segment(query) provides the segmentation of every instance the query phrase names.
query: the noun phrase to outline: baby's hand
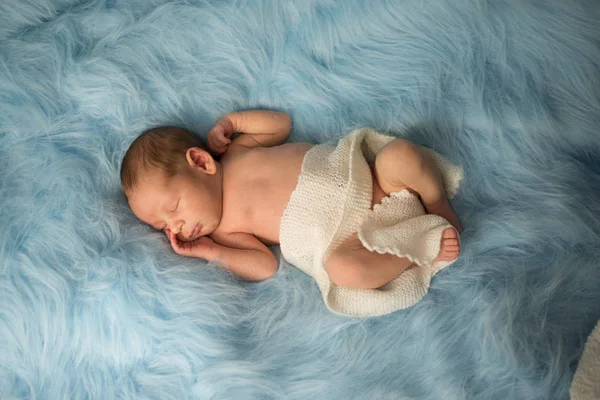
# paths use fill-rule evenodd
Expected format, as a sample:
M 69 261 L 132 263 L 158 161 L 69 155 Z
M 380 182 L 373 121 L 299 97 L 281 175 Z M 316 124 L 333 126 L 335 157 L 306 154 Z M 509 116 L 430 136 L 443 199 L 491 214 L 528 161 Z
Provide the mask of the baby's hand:
M 217 122 L 212 129 L 208 132 L 207 139 L 207 146 L 210 152 L 217 155 L 220 155 L 226 152 L 231 141 L 231 137 L 234 129 L 231 120 L 226 116 Z
M 175 253 L 183 256 L 201 258 L 210 261 L 212 261 L 214 257 L 215 244 L 213 240 L 208 237 L 204 236 L 189 242 L 180 241 L 175 234 L 167 228 L 165 232 Z

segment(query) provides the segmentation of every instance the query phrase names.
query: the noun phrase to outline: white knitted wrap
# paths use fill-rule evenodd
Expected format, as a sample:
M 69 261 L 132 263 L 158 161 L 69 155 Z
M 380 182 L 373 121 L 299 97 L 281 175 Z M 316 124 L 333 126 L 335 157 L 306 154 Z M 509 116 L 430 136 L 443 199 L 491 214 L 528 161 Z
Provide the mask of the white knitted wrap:
M 587 340 L 570 388 L 570 400 L 596 400 L 600 399 L 600 320 Z
M 369 128 L 352 131 L 335 146 L 324 144 L 315 146 L 309 150 L 304 159 L 298 183 L 284 212 L 280 229 L 280 245 L 283 256 L 290 262 L 315 279 L 328 309 L 340 314 L 356 317 L 378 316 L 411 306 L 422 298 L 428 290 L 431 278 L 441 269 L 453 262 L 432 262 L 438 254 L 443 230 L 451 226 L 445 219 L 436 215 L 427 215 L 419 199 L 406 190 L 391 194 L 371 210 L 372 192 L 372 177 L 369 164 L 373 162 L 377 153 L 396 138 L 377 133 Z M 324 267 L 323 260 L 348 237 L 357 232 L 362 243 L 367 249 L 381 253 L 389 253 L 409 258 L 420 266 L 410 268 L 384 287 L 372 290 L 339 287 L 332 283 Z M 444 185 L 449 197 L 455 194 L 462 176 L 462 169 L 451 165 L 438 154 L 428 149 L 423 148 L 435 161 L 441 172 Z

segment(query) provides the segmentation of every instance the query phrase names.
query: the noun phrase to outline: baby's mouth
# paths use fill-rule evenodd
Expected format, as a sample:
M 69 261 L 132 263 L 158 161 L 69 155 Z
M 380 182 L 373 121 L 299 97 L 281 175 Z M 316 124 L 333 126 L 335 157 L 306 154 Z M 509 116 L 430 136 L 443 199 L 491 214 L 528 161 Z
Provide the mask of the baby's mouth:
M 197 239 L 202 228 L 200 224 L 197 224 L 191 232 L 187 235 L 182 232 L 178 233 L 177 235 L 178 239 L 184 242 L 189 242 L 194 240 Z
M 194 229 L 191 233 L 189 237 L 189 239 L 192 239 L 196 237 L 199 233 L 201 228 L 200 224 L 197 224 Z

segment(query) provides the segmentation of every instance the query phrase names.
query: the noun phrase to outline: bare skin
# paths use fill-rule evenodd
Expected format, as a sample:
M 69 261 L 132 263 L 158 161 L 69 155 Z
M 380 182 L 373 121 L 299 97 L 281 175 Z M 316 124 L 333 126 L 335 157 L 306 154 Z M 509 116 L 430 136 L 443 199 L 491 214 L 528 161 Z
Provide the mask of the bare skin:
M 190 148 L 186 154 L 187 169 L 180 177 L 167 179 L 160 171 L 148 171 L 146 178 L 127 195 L 132 210 L 141 220 L 165 231 L 175 252 L 181 255 L 219 262 L 240 278 L 247 280 L 264 280 L 276 273 L 277 261 L 267 245 L 279 243 L 280 222 L 285 208 L 297 183 L 305 153 L 313 146 L 308 143 L 285 143 L 291 129 L 291 120 L 287 114 L 269 111 L 246 111 L 227 115 L 216 124 L 208 134 L 207 146 L 211 154 L 198 148 Z M 427 211 L 445 217 L 460 233 L 461 227 L 445 195 L 439 176 L 432 163 L 415 146 L 403 140 L 396 140 L 388 145 L 378 156 L 373 169 L 373 194 L 372 205 L 380 203 L 383 198 L 393 192 L 406 189 L 418 194 Z M 364 248 L 354 234 L 334 251 L 324 264 L 333 282 L 341 286 L 364 288 L 378 288 L 391 281 L 412 264 L 410 260 L 371 252 Z M 452 260 L 458 256 L 460 249 L 457 232 L 450 228 L 444 231 L 439 255 L 436 260 Z M 234 132 L 243 132 L 236 139 L 230 139 Z M 199 198 L 205 207 L 198 207 Z

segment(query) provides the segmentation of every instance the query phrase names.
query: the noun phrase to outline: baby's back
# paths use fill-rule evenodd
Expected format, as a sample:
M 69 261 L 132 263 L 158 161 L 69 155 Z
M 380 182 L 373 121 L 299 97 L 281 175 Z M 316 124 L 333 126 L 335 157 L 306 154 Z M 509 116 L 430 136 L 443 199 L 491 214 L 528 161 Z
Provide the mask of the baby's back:
M 225 230 L 250 233 L 266 243 L 279 243 L 279 231 L 281 218 L 292 193 L 296 186 L 305 154 L 313 145 L 309 143 L 288 143 L 279 146 L 271 147 L 259 147 L 247 150 L 239 149 L 228 154 L 221 160 L 223 167 L 223 222 Z

